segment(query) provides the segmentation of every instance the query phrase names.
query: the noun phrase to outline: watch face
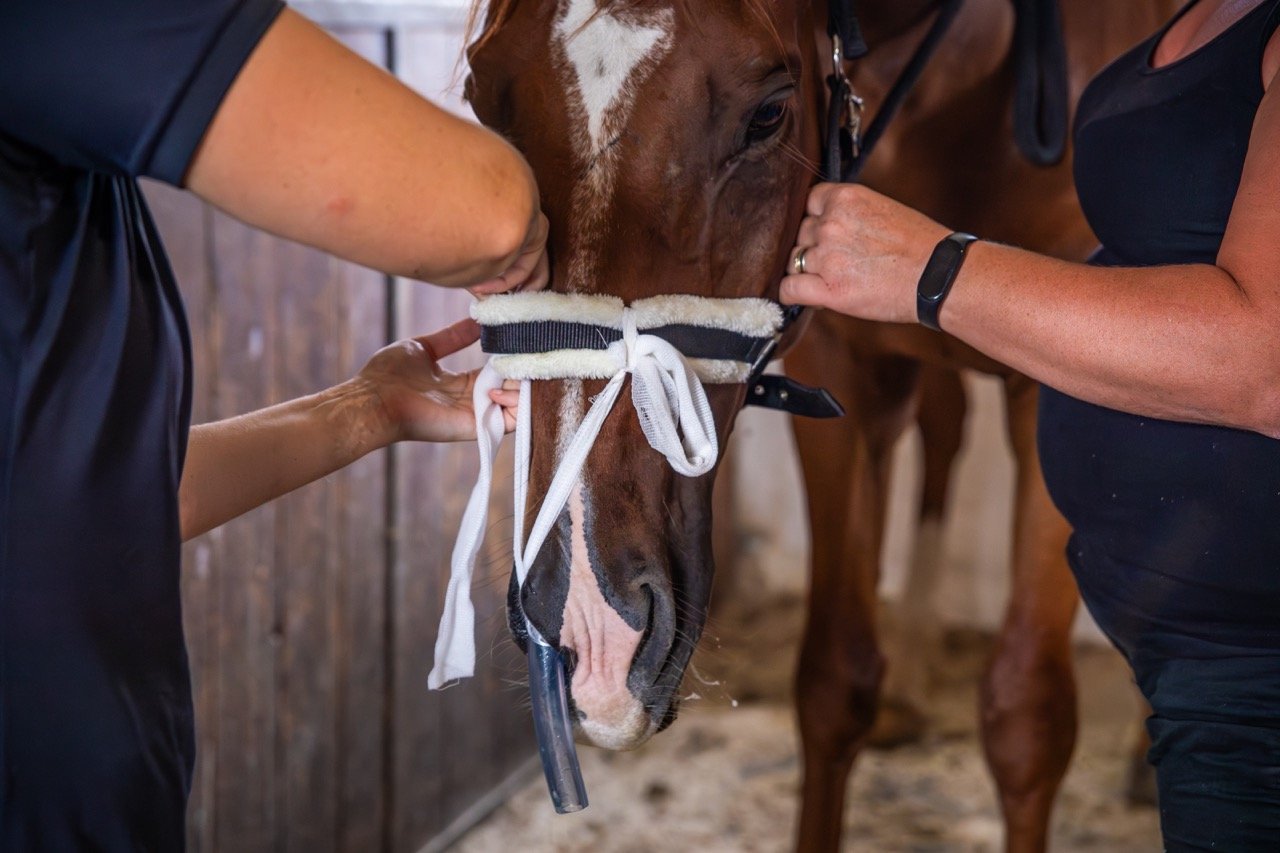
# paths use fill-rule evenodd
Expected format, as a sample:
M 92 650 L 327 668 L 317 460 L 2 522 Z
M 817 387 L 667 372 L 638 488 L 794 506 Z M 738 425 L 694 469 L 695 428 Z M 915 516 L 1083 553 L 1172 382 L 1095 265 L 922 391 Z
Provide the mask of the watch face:
M 954 274 L 955 266 L 962 256 L 964 247 L 951 239 L 947 239 L 938 244 L 928 264 L 926 274 L 920 284 L 918 293 L 921 298 L 928 300 L 937 300 L 943 295 Z

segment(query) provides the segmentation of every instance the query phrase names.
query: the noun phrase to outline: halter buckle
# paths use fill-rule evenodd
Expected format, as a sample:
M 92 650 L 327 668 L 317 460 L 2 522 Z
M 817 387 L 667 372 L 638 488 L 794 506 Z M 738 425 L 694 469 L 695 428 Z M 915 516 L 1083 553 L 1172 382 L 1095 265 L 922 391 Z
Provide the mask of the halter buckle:
M 846 108 L 848 112 L 848 131 L 850 136 L 851 156 L 855 158 L 859 157 L 861 153 L 861 137 L 864 103 L 864 99 L 853 92 L 846 82 Z
M 844 69 L 844 47 L 839 34 L 832 34 L 832 72 L 838 90 L 844 93 L 845 128 L 849 135 L 850 156 L 857 159 L 861 150 L 861 135 L 864 104 L 864 99 L 854 92 L 851 81 Z

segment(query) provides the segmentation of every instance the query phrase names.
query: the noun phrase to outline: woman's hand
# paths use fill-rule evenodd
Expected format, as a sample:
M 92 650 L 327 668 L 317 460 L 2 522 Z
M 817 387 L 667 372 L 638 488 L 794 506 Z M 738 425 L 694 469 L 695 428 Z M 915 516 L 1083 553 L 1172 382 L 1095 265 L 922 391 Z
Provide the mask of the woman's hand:
M 950 233 L 946 228 L 914 210 L 858 184 L 819 184 L 810 192 L 806 216 L 801 225 L 788 274 L 781 283 L 781 302 L 830 308 L 844 314 L 869 320 L 906 323 L 916 321 L 916 284 L 936 244 Z M 796 275 L 794 259 L 803 250 L 805 273 Z
M 439 360 L 468 346 L 478 340 L 480 328 L 473 320 L 465 319 L 435 333 L 394 343 L 378 351 L 357 375 L 355 381 L 368 386 L 379 402 L 377 413 L 384 445 L 401 440 L 432 441 L 456 441 L 475 439 L 475 419 L 472 396 L 477 371 L 454 373 L 441 368 Z M 490 393 L 490 398 L 503 407 L 507 432 L 514 429 L 518 387 L 515 382 L 507 382 L 503 390 Z
M 496 278 L 473 285 L 467 289 L 479 299 L 496 293 L 543 290 L 549 279 L 549 269 L 546 247 L 548 232 L 548 219 L 542 212 L 537 211 L 520 252 L 510 267 Z
M 233 418 L 192 428 L 179 493 L 179 506 L 184 540 L 346 466 L 370 452 L 400 440 L 452 441 L 475 438 L 472 392 L 477 371 L 458 374 L 440 368 L 438 360 L 475 342 L 480 328 L 469 319 L 432 334 L 391 344 L 374 355 L 357 376 L 321 392 Z M 513 430 L 519 386 L 513 382 L 490 393 L 490 399 L 502 406 L 507 430 Z

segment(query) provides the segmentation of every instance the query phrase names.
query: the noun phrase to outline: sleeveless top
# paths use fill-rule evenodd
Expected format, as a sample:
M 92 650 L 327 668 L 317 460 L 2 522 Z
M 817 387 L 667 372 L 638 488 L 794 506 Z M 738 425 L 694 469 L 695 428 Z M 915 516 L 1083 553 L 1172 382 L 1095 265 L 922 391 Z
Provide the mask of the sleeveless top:
M 1095 617 L 1126 653 L 1182 656 L 1221 653 L 1225 645 L 1240 654 L 1280 652 L 1280 441 L 1237 429 L 1173 422 L 1114 411 L 1044 388 L 1038 442 L 1050 495 L 1076 531 L 1069 553 Z M 1082 95 L 1075 126 L 1075 178 L 1082 207 L 1102 246 L 1094 263 L 1131 266 L 1215 262 L 1240 179 L 1255 113 L 1262 97 L 1261 59 L 1265 44 L 1280 21 L 1280 1 L 1262 3 L 1209 44 L 1173 64 L 1153 70 L 1150 56 L 1169 25 L 1103 70 Z
M 1280 833 L 1280 442 L 1252 432 L 1131 415 L 1081 401 L 1046 387 L 1041 392 L 1038 443 L 1044 476 L 1052 497 L 1074 529 L 1067 553 L 1083 599 L 1099 625 L 1128 660 L 1153 712 L 1146 725 L 1153 742 L 1148 758 L 1156 766 L 1165 849 L 1273 850 Z M 1086 89 L 1078 108 L 1075 130 L 1075 180 L 1084 214 L 1103 245 L 1092 261 L 1102 265 L 1215 264 L 1242 172 L 1255 114 L 1262 98 L 1261 57 L 1280 20 L 1280 0 L 1266 0 L 1211 42 L 1172 64 L 1154 69 L 1150 57 L 1171 23 L 1103 70 Z

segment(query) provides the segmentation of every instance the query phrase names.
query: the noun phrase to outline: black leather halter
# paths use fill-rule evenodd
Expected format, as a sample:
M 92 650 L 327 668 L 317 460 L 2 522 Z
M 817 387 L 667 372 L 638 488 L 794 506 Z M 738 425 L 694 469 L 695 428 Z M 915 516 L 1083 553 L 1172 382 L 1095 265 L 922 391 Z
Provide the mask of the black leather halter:
M 778 332 L 755 362 L 747 382 L 748 390 L 744 405 L 780 410 L 796 416 L 816 418 L 830 418 L 844 416 L 845 409 L 826 389 L 811 387 L 781 374 L 763 374 L 782 337 L 799 318 L 805 309 L 803 305 L 782 306 L 784 314 L 783 322 Z
M 862 100 L 853 92 L 843 66 L 844 60 L 858 59 L 867 52 L 852 0 L 829 0 L 828 33 L 833 39 L 833 69 L 827 80 L 829 91 L 822 173 L 828 182 L 857 182 L 866 161 L 919 78 L 960 11 L 964 0 L 941 0 L 932 25 L 888 93 L 867 130 L 862 132 Z M 1068 121 L 1068 88 L 1066 55 L 1057 0 L 1012 0 L 1015 8 L 1013 55 L 1015 74 L 1014 120 L 1016 142 L 1023 155 L 1035 165 L 1048 166 L 1059 163 L 1065 153 Z

